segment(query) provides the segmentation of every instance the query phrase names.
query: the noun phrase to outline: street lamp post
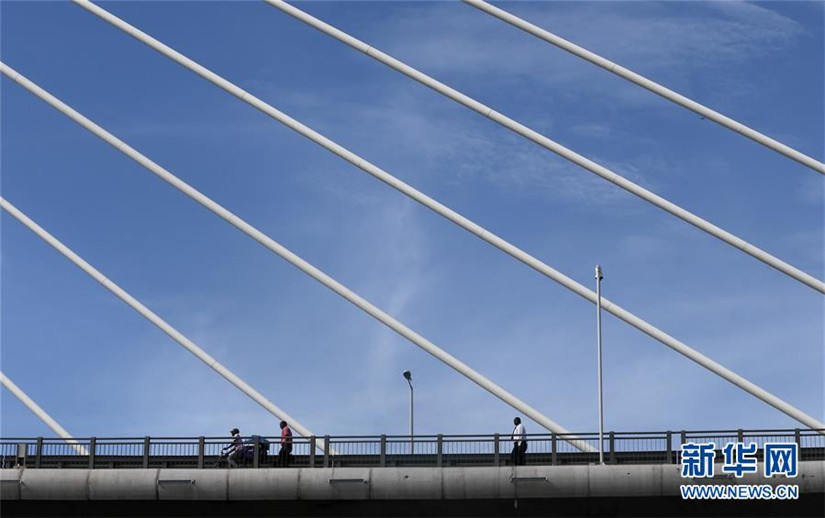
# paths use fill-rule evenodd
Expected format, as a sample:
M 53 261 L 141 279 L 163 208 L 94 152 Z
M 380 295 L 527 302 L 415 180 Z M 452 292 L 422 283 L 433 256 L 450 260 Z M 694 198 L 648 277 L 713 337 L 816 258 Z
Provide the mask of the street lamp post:
M 409 385 L 410 389 L 410 409 L 409 413 L 410 447 L 410 454 L 414 454 L 414 393 L 413 386 L 411 382 L 411 372 L 408 370 L 404 370 L 402 374 L 407 381 Z
M 598 365 L 597 369 L 598 381 L 598 408 L 599 415 L 598 419 L 599 429 L 599 463 L 604 465 L 603 442 L 603 408 L 602 371 L 602 345 L 601 322 L 601 304 L 600 285 L 603 278 L 600 265 L 595 265 L 595 271 L 597 302 L 597 347 Z

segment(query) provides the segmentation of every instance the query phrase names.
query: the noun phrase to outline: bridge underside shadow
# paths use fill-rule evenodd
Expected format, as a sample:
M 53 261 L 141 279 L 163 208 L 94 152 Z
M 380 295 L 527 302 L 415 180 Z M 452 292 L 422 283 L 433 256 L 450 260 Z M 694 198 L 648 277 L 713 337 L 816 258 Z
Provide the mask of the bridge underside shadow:
M 358 516 L 407 516 L 411 517 L 456 516 L 546 516 L 550 517 L 573 516 L 661 516 L 676 517 L 699 516 L 772 516 L 817 517 L 825 516 L 825 493 L 800 495 L 798 500 L 685 501 L 678 497 L 605 497 L 526 499 L 420 500 L 352 501 L 285 501 L 281 500 L 230 502 L 200 501 L 4 501 L 0 510 L 3 516 L 255 516 L 353 517 Z

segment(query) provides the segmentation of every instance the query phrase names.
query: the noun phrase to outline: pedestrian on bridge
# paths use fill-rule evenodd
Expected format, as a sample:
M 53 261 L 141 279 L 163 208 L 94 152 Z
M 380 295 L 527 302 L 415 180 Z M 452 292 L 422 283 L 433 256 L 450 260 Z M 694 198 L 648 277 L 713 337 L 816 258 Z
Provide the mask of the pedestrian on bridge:
M 286 421 L 281 421 L 280 424 L 281 431 L 280 448 L 278 456 L 278 465 L 281 467 L 288 467 L 292 449 L 292 433 Z
M 230 432 L 233 442 L 229 445 L 221 450 L 221 456 L 226 459 L 230 467 L 237 467 L 238 463 L 243 460 L 243 453 L 244 451 L 243 442 L 238 428 L 233 428 Z
M 513 440 L 513 448 L 511 454 L 511 465 L 525 465 L 525 454 L 527 449 L 526 430 L 519 417 L 514 417 L 514 423 L 515 427 L 511 435 L 511 439 Z

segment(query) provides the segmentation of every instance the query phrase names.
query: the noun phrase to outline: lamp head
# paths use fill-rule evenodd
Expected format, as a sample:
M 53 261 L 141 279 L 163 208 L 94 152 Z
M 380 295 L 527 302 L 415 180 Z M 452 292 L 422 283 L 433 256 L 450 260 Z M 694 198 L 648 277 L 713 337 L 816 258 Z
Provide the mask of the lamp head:
M 402 374 L 404 378 L 408 380 L 409 381 L 411 381 L 411 372 L 408 370 L 404 370 Z

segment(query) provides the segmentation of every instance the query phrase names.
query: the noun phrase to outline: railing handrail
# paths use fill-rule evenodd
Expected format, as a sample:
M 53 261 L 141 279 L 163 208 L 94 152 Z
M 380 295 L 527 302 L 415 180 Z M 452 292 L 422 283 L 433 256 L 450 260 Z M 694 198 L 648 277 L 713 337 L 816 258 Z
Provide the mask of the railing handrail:
M 677 439 L 683 434 L 687 437 L 739 436 L 766 436 L 787 435 L 816 436 L 821 434 L 825 429 L 811 429 L 796 428 L 784 429 L 684 430 L 672 430 L 647 432 L 641 431 L 611 431 L 615 440 L 627 437 L 638 437 L 654 439 L 665 438 L 669 435 Z M 437 442 L 439 438 L 443 441 L 458 442 L 493 441 L 497 434 L 500 441 L 510 441 L 511 432 L 484 434 L 425 434 L 410 436 L 404 435 L 328 435 L 331 442 L 357 442 L 370 443 L 382 441 L 391 442 L 407 442 L 411 440 L 419 442 Z M 197 443 L 201 438 L 208 442 L 232 442 L 233 438 L 229 436 L 156 436 L 110 437 L 93 436 L 89 437 L 75 437 L 73 441 L 88 442 L 94 439 L 99 444 L 104 443 L 111 444 L 119 442 L 128 443 L 142 443 L 148 438 L 155 444 L 163 442 L 173 442 L 181 444 Z M 586 438 L 598 441 L 598 432 L 580 432 L 568 434 L 548 433 L 534 433 L 526 434 L 527 440 L 550 439 L 555 438 L 561 442 L 569 437 Z M 35 443 L 39 440 L 64 443 L 66 438 L 41 436 L 39 437 L 0 437 L 0 443 L 14 442 L 18 443 L 27 442 Z M 280 435 L 242 434 L 243 441 L 250 441 L 256 436 L 271 443 L 280 443 Z M 294 435 L 291 442 L 302 444 L 310 442 L 312 438 Z M 325 436 L 314 436 L 319 439 Z
M 535 465 L 590 464 L 598 462 L 598 452 L 581 452 L 571 448 L 563 434 L 547 433 L 527 434 L 528 452 L 520 460 L 510 452 L 513 445 L 510 433 L 489 434 L 423 435 L 413 437 L 402 435 L 351 435 L 312 437 L 292 436 L 294 458 L 279 456 L 280 437 L 255 434 L 242 436 L 246 448 L 234 452 L 228 458 L 217 450 L 235 441 L 229 436 L 167 437 L 93 437 L 71 439 L 83 449 L 77 450 L 62 437 L 0 437 L 0 460 L 3 468 L 22 466 L 37 468 L 189 468 L 204 469 L 239 463 L 257 468 L 296 462 L 297 466 L 310 468 L 350 466 L 356 467 L 417 466 L 498 466 L 526 462 Z M 603 449 L 607 464 L 643 463 L 648 464 L 678 464 L 681 446 L 688 442 L 710 442 L 715 444 L 718 456 L 724 442 L 753 441 L 761 443 L 785 442 L 796 443 L 800 460 L 825 460 L 825 436 L 816 430 L 788 429 L 754 430 L 675 430 L 655 432 L 608 432 L 601 443 L 596 433 L 575 434 L 577 439 Z M 264 449 L 254 443 L 254 436 L 266 440 L 271 447 Z M 327 452 L 317 451 L 318 440 L 332 447 Z

